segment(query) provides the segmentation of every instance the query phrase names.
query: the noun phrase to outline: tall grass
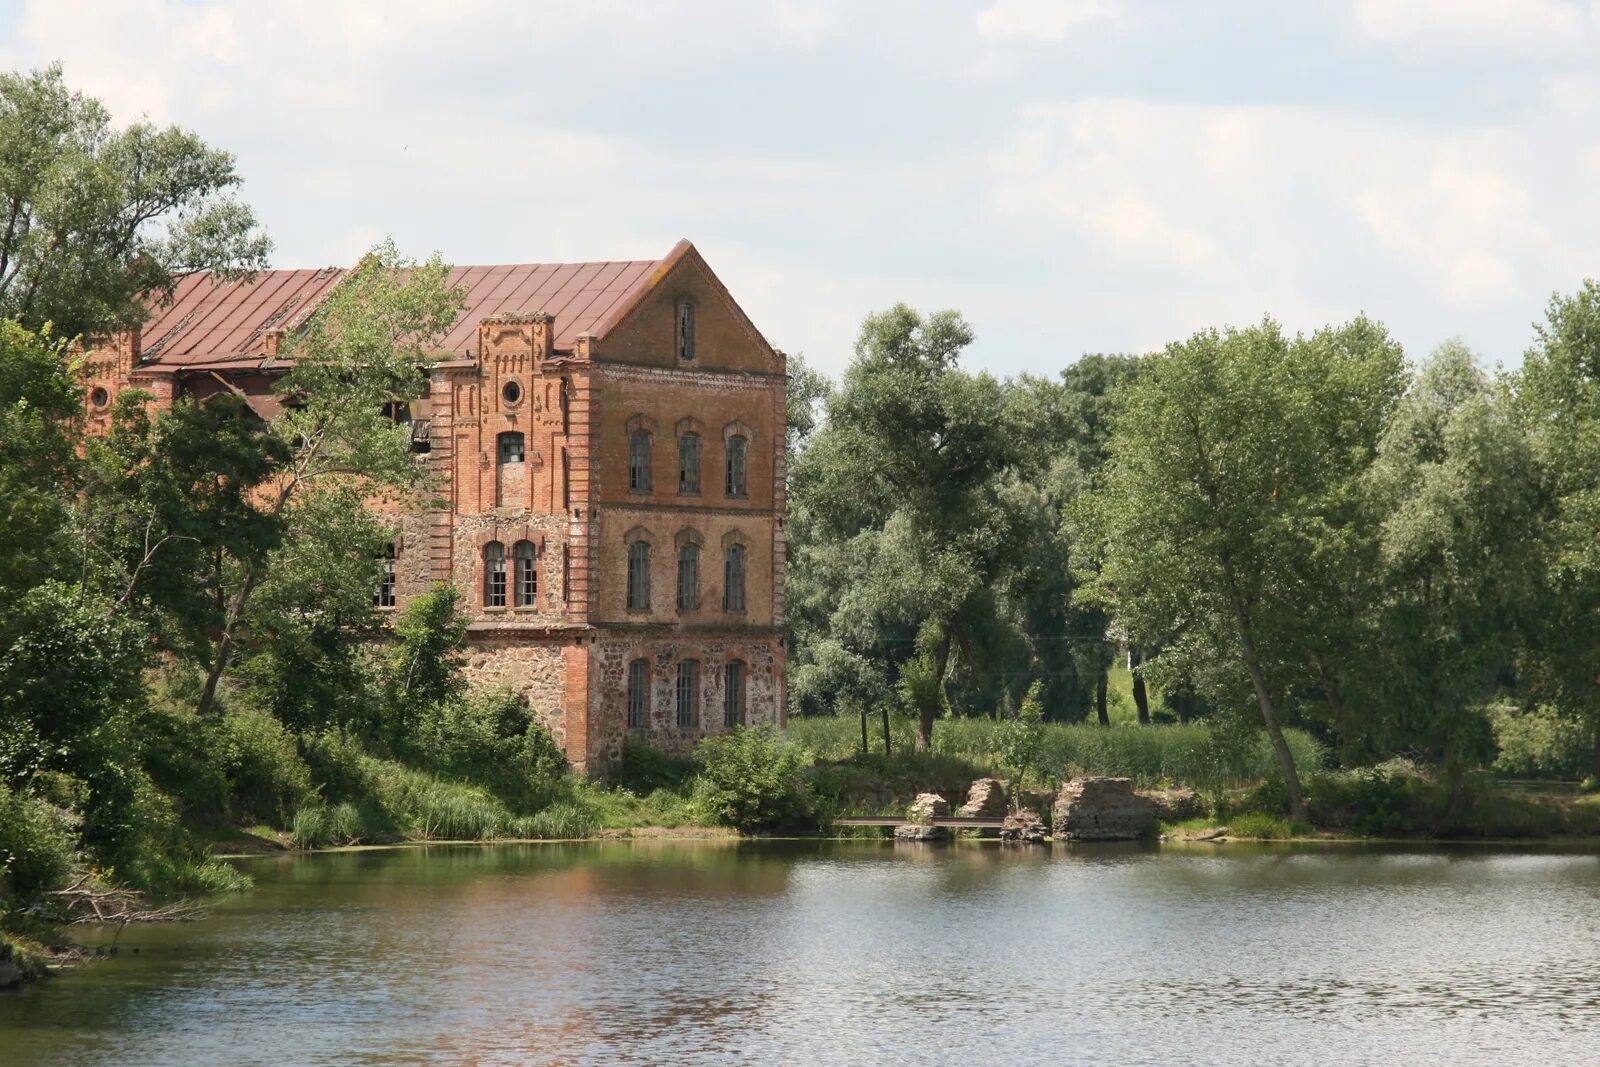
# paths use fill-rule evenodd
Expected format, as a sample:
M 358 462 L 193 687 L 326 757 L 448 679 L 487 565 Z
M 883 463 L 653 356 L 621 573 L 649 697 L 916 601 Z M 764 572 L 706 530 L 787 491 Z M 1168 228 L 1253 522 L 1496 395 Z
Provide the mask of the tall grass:
M 1277 773 L 1272 749 L 1264 734 L 1257 738 L 1252 748 L 1227 767 L 1219 766 L 1218 751 L 1209 728 L 1204 724 L 1102 727 L 1097 724 L 1045 724 L 1042 763 L 1053 778 L 1062 779 L 1076 775 L 1102 775 L 1131 777 L 1146 785 L 1166 782 L 1192 784 L 1215 782 L 1219 776 L 1238 780 L 1265 779 Z M 933 753 L 960 758 L 990 773 L 1005 775 L 1006 769 L 997 763 L 1000 722 L 988 719 L 945 719 L 935 724 Z M 846 717 L 807 717 L 790 720 L 789 737 L 824 761 L 845 760 L 860 754 L 860 720 Z M 1320 745 L 1303 731 L 1288 730 L 1285 735 L 1298 766 L 1307 772 L 1322 765 L 1324 755 Z M 907 719 L 893 721 L 891 733 L 897 758 L 914 747 L 914 725 Z M 869 722 L 870 749 L 881 757 L 881 725 Z

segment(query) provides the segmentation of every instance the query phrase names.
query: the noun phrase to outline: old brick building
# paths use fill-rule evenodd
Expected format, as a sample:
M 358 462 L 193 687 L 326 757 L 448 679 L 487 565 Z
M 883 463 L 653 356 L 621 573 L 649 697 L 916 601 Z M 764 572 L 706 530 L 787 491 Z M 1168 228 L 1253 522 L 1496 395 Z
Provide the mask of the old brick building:
M 682 241 L 662 260 L 456 268 L 450 282 L 467 288 L 466 310 L 446 338 L 425 398 L 397 416 L 411 420 L 414 449 L 437 475 L 443 507 L 397 514 L 391 577 L 378 593 L 382 607 L 398 607 L 439 580 L 456 583 L 470 608 L 471 678 L 515 687 L 557 735 L 575 766 L 592 768 L 617 754 L 630 731 L 676 751 L 734 723 L 783 722 L 783 645 L 785 366 L 690 243 Z M 159 405 L 232 387 L 265 419 L 279 410 L 271 387 L 284 366 L 278 349 L 340 281 L 341 269 L 267 271 L 248 284 L 217 285 L 202 275 L 189 277 L 143 329 L 107 342 L 89 363 L 86 402 L 90 426 L 103 425 L 116 391 L 132 387 L 150 390 Z

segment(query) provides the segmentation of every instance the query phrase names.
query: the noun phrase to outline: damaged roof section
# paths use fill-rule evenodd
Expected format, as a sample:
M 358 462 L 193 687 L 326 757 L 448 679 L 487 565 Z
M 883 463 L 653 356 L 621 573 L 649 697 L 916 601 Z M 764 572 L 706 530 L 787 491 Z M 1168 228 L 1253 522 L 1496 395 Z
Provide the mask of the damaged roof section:
M 262 271 L 250 282 L 216 282 L 210 274 L 197 273 L 182 278 L 170 303 L 157 309 L 142 330 L 141 363 L 190 368 L 254 365 L 277 354 L 277 337 L 297 331 L 345 275 L 346 268 Z M 660 266 L 680 256 L 688 243 L 682 242 L 661 260 L 454 267 L 448 284 L 466 289 L 463 312 L 445 336 L 441 352 L 471 356 L 478 322 L 486 316 L 532 310 L 549 314 L 555 321 L 554 349 L 569 351 L 578 335 L 589 333 L 602 334 L 660 277 Z

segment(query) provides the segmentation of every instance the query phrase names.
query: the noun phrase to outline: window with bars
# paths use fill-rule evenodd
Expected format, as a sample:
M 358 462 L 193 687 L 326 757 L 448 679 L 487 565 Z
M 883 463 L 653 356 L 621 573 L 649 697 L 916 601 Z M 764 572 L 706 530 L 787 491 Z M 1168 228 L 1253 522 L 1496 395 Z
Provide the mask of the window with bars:
M 745 720 L 745 664 L 739 660 L 726 663 L 724 670 L 724 726 L 729 727 L 743 725 Z
M 508 431 L 498 434 L 498 460 L 501 465 L 520 464 L 524 462 L 524 435 L 520 432 Z
M 391 541 L 385 547 L 379 586 L 374 599 L 375 606 L 382 608 L 391 608 L 396 606 L 397 566 L 397 557 L 395 544 Z
M 507 579 L 505 561 L 505 550 L 503 544 L 497 541 L 489 541 L 483 550 L 485 583 L 484 590 L 484 606 L 488 608 L 502 608 L 506 606 L 507 592 Z
M 633 729 L 643 729 L 647 726 L 649 675 L 648 661 L 638 658 L 629 664 L 627 701 L 628 699 L 628 728 Z
M 726 495 L 734 497 L 742 497 L 746 495 L 746 475 L 748 439 L 741 435 L 735 435 L 728 438 L 726 445 L 726 460 L 725 487 Z
M 696 494 L 700 493 L 701 469 L 701 440 L 699 434 L 688 433 L 679 436 L 679 483 L 678 490 L 680 494 Z
M 650 545 L 644 541 L 633 541 L 628 548 L 627 587 L 627 609 L 631 611 L 645 611 L 649 609 L 649 583 Z
M 745 610 L 745 547 L 734 543 L 725 549 L 724 587 L 723 594 L 723 609 L 727 611 L 740 612 Z
M 677 607 L 679 611 L 692 611 L 698 609 L 699 547 L 692 543 L 686 543 L 679 547 L 677 565 Z
M 514 604 L 518 607 L 535 607 L 537 602 L 537 547 L 530 541 L 520 539 L 513 547 L 514 573 Z
M 679 727 L 690 728 L 698 725 L 699 682 L 699 662 L 692 660 L 679 661 L 677 670 L 676 691 L 676 722 Z
M 638 430 L 631 434 L 629 440 L 629 491 L 648 492 L 651 488 L 651 436 L 648 431 Z

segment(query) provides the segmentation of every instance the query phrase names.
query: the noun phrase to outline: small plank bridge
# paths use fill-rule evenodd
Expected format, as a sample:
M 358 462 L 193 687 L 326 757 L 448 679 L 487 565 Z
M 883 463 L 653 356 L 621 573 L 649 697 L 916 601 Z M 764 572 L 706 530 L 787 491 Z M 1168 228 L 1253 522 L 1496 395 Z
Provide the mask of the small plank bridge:
M 1005 821 L 999 818 L 948 816 L 937 816 L 918 822 L 903 816 L 857 816 L 834 818 L 833 824 L 839 826 L 872 826 L 893 827 L 910 824 L 937 826 L 956 828 L 985 828 L 1000 829 Z

